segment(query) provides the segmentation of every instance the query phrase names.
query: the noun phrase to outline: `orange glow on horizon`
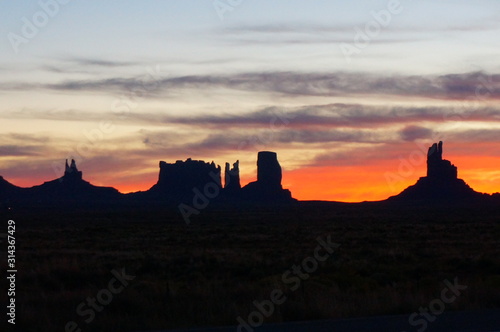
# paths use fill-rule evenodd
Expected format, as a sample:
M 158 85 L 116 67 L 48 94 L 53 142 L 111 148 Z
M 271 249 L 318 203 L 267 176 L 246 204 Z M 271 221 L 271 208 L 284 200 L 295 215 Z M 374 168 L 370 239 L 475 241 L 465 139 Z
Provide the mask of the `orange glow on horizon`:
M 399 193 L 407 187 L 416 183 L 419 178 L 426 175 L 426 162 L 416 166 L 407 173 L 398 173 L 398 165 L 400 161 L 386 160 L 376 164 L 368 165 L 311 167 L 303 168 L 284 173 L 283 182 L 283 187 L 291 190 L 293 197 L 302 200 L 327 200 L 349 202 L 371 201 L 382 200 Z M 479 192 L 492 194 L 500 191 L 500 157 L 478 156 L 452 156 L 444 157 L 451 160 L 454 165 L 458 167 L 458 177 L 464 180 L 470 187 Z
M 402 191 L 405 188 L 415 183 L 421 175 L 419 171 L 415 171 L 413 175 L 406 177 L 397 177 L 397 181 L 392 182 L 392 186 L 386 179 L 386 174 L 389 168 L 381 163 L 380 165 L 336 166 L 312 167 L 298 169 L 285 174 L 283 183 L 283 187 L 291 190 L 293 197 L 302 200 L 321 200 L 351 202 L 372 201 L 383 200 Z M 394 169 L 392 172 L 397 175 Z

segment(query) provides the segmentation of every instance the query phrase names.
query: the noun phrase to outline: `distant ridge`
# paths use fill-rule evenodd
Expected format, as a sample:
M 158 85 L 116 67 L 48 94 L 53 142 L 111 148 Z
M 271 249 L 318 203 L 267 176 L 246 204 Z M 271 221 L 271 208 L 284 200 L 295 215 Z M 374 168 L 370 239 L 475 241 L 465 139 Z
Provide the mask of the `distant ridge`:
M 25 189 L 22 191 L 32 200 L 34 200 L 40 203 L 58 201 L 99 201 L 113 199 L 117 199 L 122 195 L 115 188 L 109 187 L 101 187 L 95 186 L 82 179 L 82 172 L 78 170 L 75 161 L 71 159 L 71 165 L 68 165 L 68 161 L 66 159 L 65 172 L 63 176 L 57 179 L 45 183 L 41 185 Z
M 457 167 L 447 160 L 443 159 L 443 143 L 441 140 L 439 143 L 435 143 L 429 148 L 427 156 L 427 176 L 420 178 L 415 185 L 410 186 L 399 194 L 388 199 L 390 201 L 406 201 L 432 203 L 460 203 L 465 201 L 474 202 L 490 197 L 490 195 L 480 193 L 475 191 L 463 180 L 458 178 L 458 172 Z
M 73 159 L 69 165 L 66 159 L 64 174 L 60 178 L 29 188 L 17 187 L 0 176 L 0 207 L 21 206 L 45 206 L 49 207 L 68 206 L 88 207 L 103 206 L 157 206 L 185 204 L 192 206 L 205 205 L 207 200 L 221 206 L 276 205 L 297 203 L 290 191 L 282 187 L 282 170 L 275 152 L 262 151 L 258 153 L 257 166 L 257 180 L 241 187 L 238 160 L 232 166 L 226 162 L 223 186 L 221 166 L 189 158 L 184 161 L 178 159 L 175 163 L 159 162 L 159 179 L 149 190 L 126 194 L 121 194 L 116 188 L 95 186 L 84 180 Z M 475 203 L 500 204 L 500 193 L 490 195 L 477 192 L 458 177 L 457 167 L 443 157 L 443 142 L 434 143 L 429 149 L 427 156 L 427 175 L 397 195 L 388 198 L 384 202 L 420 204 L 430 205 L 435 204 L 454 204 Z
M 84 180 L 82 172 L 78 170 L 75 160 L 71 160 L 70 165 L 66 159 L 64 175 L 59 178 L 30 188 L 20 188 L 0 177 L 0 205 L 7 206 L 19 204 L 24 205 L 43 205 L 52 206 L 65 205 L 90 206 L 111 204 L 115 206 L 120 204 L 127 205 L 132 203 L 142 205 L 150 203 L 159 204 L 166 204 L 189 203 L 204 193 L 213 200 L 219 202 L 233 204 L 248 202 L 261 204 L 290 203 L 296 202 L 289 190 L 283 189 L 281 183 L 281 167 L 278 162 L 276 153 L 266 151 L 258 153 L 258 180 L 242 188 L 240 184 L 238 160 L 231 169 L 227 163 L 225 170 L 225 187 L 222 186 L 221 175 L 221 167 L 214 164 L 189 158 L 185 161 L 178 160 L 174 163 L 167 163 L 161 160 L 158 182 L 146 191 L 127 194 L 121 194 L 116 188 L 95 186 Z
M 12 184 L 6 180 L 1 176 L 0 177 L 0 201 L 7 201 L 16 196 L 21 192 L 22 188 L 16 186 Z

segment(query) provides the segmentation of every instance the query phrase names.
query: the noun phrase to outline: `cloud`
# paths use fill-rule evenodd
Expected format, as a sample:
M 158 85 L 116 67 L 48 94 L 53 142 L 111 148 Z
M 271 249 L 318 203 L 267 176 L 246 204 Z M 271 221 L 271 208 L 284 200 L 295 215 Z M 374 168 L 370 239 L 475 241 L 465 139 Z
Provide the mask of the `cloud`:
M 67 61 L 79 66 L 84 66 L 107 67 L 122 67 L 139 65 L 140 63 L 138 62 L 124 61 L 108 60 L 92 58 L 69 58 Z
M 463 142 L 481 142 L 485 143 L 489 142 L 500 143 L 500 129 L 472 129 L 470 130 L 457 130 L 447 135 L 448 140 L 452 141 Z
M 272 94 L 292 97 L 313 96 L 375 96 L 379 98 L 404 97 L 415 97 L 450 100 L 471 100 L 500 99 L 500 74 L 489 74 L 481 72 L 435 76 L 424 76 L 380 75 L 364 73 L 347 73 L 343 72 L 329 73 L 270 72 L 252 72 L 229 75 L 194 75 L 163 78 L 141 77 L 122 78 L 118 77 L 93 80 L 68 80 L 63 82 L 46 84 L 16 83 L 0 83 L 0 90 L 47 90 L 60 91 L 113 93 L 140 89 L 147 97 L 164 97 L 176 90 L 187 89 L 202 91 L 209 89 L 223 89 Z
M 127 61 L 110 60 L 93 58 L 73 57 L 64 57 L 55 61 L 51 58 L 48 62 L 40 67 L 42 70 L 59 74 L 76 74 L 97 75 L 101 75 L 108 70 L 112 71 L 114 69 L 122 70 L 126 67 L 142 66 L 147 67 L 146 63 Z
M 316 36 L 312 37 L 298 37 L 278 38 L 274 39 L 270 38 L 266 39 L 252 38 L 240 38 L 226 42 L 235 45 L 243 45 L 248 46 L 249 44 L 274 46 L 279 45 L 298 45 L 321 44 L 333 45 L 343 43 L 353 43 L 353 36 L 339 36 L 335 37 L 325 36 Z M 390 44 L 401 43 L 416 42 L 422 39 L 410 38 L 400 39 L 383 37 L 385 38 L 379 38 L 371 41 L 371 44 Z
M 0 141 L 4 143 L 0 147 L 0 157 L 4 158 L 13 157 L 27 157 L 42 156 L 50 152 L 50 148 L 48 144 L 51 142 L 51 138 L 42 135 L 32 134 L 6 133 L 8 134 L 0 134 Z
M 32 134 L 10 133 L 6 134 L 4 134 L 0 135 L 0 140 L 5 141 L 13 141 L 21 143 L 44 143 L 44 144 L 52 140 L 52 138 L 44 135 Z
M 220 41 L 237 45 L 243 44 L 247 46 L 251 44 L 258 45 L 269 45 L 324 44 L 336 45 L 342 43 L 353 43 L 356 32 L 356 27 L 361 28 L 367 24 L 366 20 L 347 24 L 317 24 L 305 22 L 297 23 L 252 24 L 227 26 L 216 31 L 216 35 L 225 37 Z M 429 32 L 436 33 L 457 33 L 487 31 L 497 30 L 498 26 L 496 16 L 487 20 L 483 19 L 469 24 L 454 25 L 438 24 L 423 26 L 390 26 L 384 27 L 384 34 L 370 41 L 373 44 L 387 44 L 417 42 L 427 40 Z
M 25 156 L 36 156 L 41 154 L 41 151 L 40 151 L 38 146 L 20 145 L 0 145 L 0 155 L 3 157 L 11 157 L 16 156 L 14 157 Z
M 356 26 L 363 26 L 367 23 L 361 21 L 357 23 L 341 24 L 331 25 L 333 24 L 317 24 L 304 22 L 295 24 L 287 23 L 255 24 L 240 24 L 226 27 L 217 30 L 217 33 L 223 32 L 227 34 L 233 34 L 236 36 L 241 36 L 241 34 L 259 34 L 270 35 L 299 34 L 316 35 L 319 33 L 341 34 L 346 33 L 353 33 Z M 484 19 L 473 24 L 449 25 L 445 23 L 441 25 L 413 26 L 389 26 L 384 28 L 385 32 L 389 33 L 404 34 L 410 32 L 422 32 L 426 33 L 430 31 L 435 32 L 443 32 L 456 31 L 460 32 L 467 31 L 481 31 L 496 30 L 498 27 L 498 18 L 493 16 L 486 20 Z
M 417 139 L 420 139 L 431 138 L 433 134 L 432 130 L 427 128 L 415 125 L 409 125 L 400 131 L 401 138 L 406 141 L 413 141 Z
M 206 155 L 211 156 L 240 151 L 271 149 L 284 149 L 288 147 L 303 148 L 323 149 L 334 143 L 380 143 L 398 140 L 397 132 L 388 130 L 380 131 L 353 129 L 347 130 L 343 129 L 311 130 L 305 129 L 299 130 L 287 129 L 274 130 L 270 129 L 246 130 L 222 130 L 215 132 L 206 132 L 202 135 L 196 135 L 196 139 L 186 142 L 184 135 L 175 140 L 168 139 L 172 134 L 168 132 L 147 133 L 143 139 L 145 146 L 149 149 L 159 150 L 168 155 Z
M 422 121 L 430 123 L 460 122 L 500 122 L 500 109 L 492 107 L 485 107 L 479 108 L 473 103 L 460 104 L 455 107 L 423 107 L 379 106 L 341 103 L 313 105 L 298 107 L 265 106 L 259 109 L 242 113 L 206 114 L 187 116 L 174 115 L 163 112 L 131 112 L 124 115 L 111 113 L 87 112 L 73 109 L 65 110 L 49 110 L 43 111 L 25 109 L 21 111 L 1 112 L 0 118 L 13 119 L 41 119 L 57 121 L 84 121 L 97 122 L 105 120 L 110 121 L 115 124 L 154 125 L 162 124 L 171 125 L 181 125 L 176 132 L 187 129 L 191 130 L 214 131 L 235 129 L 268 129 L 279 130 L 285 128 L 300 130 L 301 129 L 317 127 L 339 128 L 370 128 L 385 127 L 393 125 L 405 125 L 409 126 Z M 173 137 L 169 138 L 175 140 L 177 133 L 172 132 Z M 403 132 L 401 138 L 405 138 L 407 133 Z
M 322 105 L 312 105 L 296 108 L 288 108 L 272 106 L 244 114 L 202 115 L 189 117 L 185 116 L 172 116 L 164 115 L 160 116 L 152 114 L 130 115 L 130 119 L 173 124 L 181 124 L 189 126 L 216 129 L 240 127 L 245 128 L 292 128 L 299 129 L 309 127 L 370 128 L 400 124 L 409 124 L 422 121 L 438 123 L 449 121 L 461 122 L 472 121 L 485 121 L 496 122 L 500 121 L 500 109 L 490 108 L 472 109 L 463 109 L 452 107 L 388 107 L 354 104 L 337 103 Z
M 303 23 L 301 24 L 286 24 L 281 24 L 240 25 L 231 26 L 223 28 L 222 31 L 229 34 L 241 35 L 247 33 L 280 34 L 291 33 L 310 34 L 314 35 L 323 32 L 338 33 L 351 32 L 353 31 L 353 27 L 349 25 L 324 25 Z

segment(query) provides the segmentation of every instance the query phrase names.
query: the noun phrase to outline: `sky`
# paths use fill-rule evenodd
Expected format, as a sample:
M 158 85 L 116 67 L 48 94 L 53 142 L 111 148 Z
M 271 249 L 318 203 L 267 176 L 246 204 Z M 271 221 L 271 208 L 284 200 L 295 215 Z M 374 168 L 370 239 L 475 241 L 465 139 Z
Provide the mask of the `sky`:
M 0 1 L 0 175 L 13 184 L 27 188 L 62 176 L 65 159 L 74 158 L 85 179 L 96 185 L 112 186 L 124 193 L 148 189 L 158 180 L 158 161 L 172 162 L 193 158 L 222 165 L 240 160 L 242 185 L 255 180 L 257 151 L 276 151 L 283 170 L 283 184 L 297 199 L 348 201 L 380 200 L 396 194 L 425 174 L 427 148 L 434 142 L 444 140 L 444 157 L 458 166 L 459 176 L 477 191 L 492 193 L 500 191 L 500 1 L 494 0 L 384 0 L 341 1 L 337 0 L 212 0 L 152 1 L 43 0 L 39 1 Z

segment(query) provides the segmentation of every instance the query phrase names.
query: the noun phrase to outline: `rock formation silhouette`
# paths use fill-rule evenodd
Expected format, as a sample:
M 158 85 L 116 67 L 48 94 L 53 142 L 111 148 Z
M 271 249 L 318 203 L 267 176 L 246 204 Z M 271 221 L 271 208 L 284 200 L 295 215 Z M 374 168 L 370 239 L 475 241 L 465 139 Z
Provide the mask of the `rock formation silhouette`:
M 9 204 L 14 203 L 33 204 L 47 206 L 56 206 L 69 204 L 83 206 L 95 204 L 97 202 L 108 202 L 120 200 L 121 195 L 116 189 L 109 187 L 101 187 L 95 186 L 82 179 L 82 172 L 79 171 L 74 160 L 71 161 L 71 165 L 68 165 L 68 161 L 66 160 L 64 173 L 60 178 L 35 186 L 28 188 L 21 188 L 13 185 L 4 180 L 0 180 L 0 200 Z
M 438 144 L 435 143 L 429 148 L 427 158 L 427 177 L 437 180 L 452 180 L 457 179 L 457 167 L 455 166 L 449 161 L 442 158 L 443 152 L 443 143 L 441 140 Z
M 252 182 L 242 188 L 242 197 L 247 200 L 265 202 L 269 203 L 276 202 L 291 202 L 296 200 L 292 198 L 290 191 L 282 188 L 281 179 L 282 181 L 282 171 L 275 152 L 265 151 L 258 152 L 257 169 L 257 181 Z
M 195 195 L 202 195 L 207 187 L 215 185 L 219 189 L 211 188 L 210 190 L 219 192 L 211 200 L 231 204 L 237 204 L 243 201 L 273 203 L 293 202 L 290 191 L 283 189 L 281 184 L 282 172 L 277 159 L 277 153 L 264 151 L 258 153 L 258 168 L 257 181 L 253 182 L 242 188 L 240 182 L 239 161 L 235 162 L 231 168 L 228 162 L 225 166 L 225 183 L 223 189 L 221 182 L 221 167 L 204 161 L 188 159 L 184 161 L 179 160 L 172 164 L 160 161 L 160 172 L 158 182 L 150 190 L 137 194 L 147 199 L 158 200 L 164 200 L 168 202 L 181 202 L 190 203 Z
M 204 187 L 209 183 L 214 183 L 220 188 L 222 187 L 221 182 L 221 166 L 216 166 L 213 161 L 209 163 L 199 160 L 193 160 L 189 158 L 185 161 L 178 160 L 174 163 L 167 163 L 161 160 L 159 164 L 160 169 L 158 181 L 148 192 L 157 198 L 168 198 L 174 200 L 181 200 L 188 199 L 193 196 L 193 189 L 197 188 L 202 191 Z
M 240 180 L 239 167 L 239 160 L 234 163 L 232 168 L 230 168 L 230 164 L 228 163 L 225 164 L 225 180 L 224 189 L 228 192 L 238 192 L 241 188 Z
M 475 200 L 486 196 L 475 191 L 461 179 L 458 178 L 458 174 L 457 167 L 447 160 L 443 159 L 443 143 L 441 140 L 439 143 L 435 143 L 429 148 L 427 156 L 427 176 L 419 179 L 416 184 L 409 187 L 399 194 L 388 199 L 392 201 L 434 202 L 438 203 L 442 202 L 455 203 L 467 200 Z
M 282 173 L 281 167 L 277 159 L 277 155 L 275 152 L 263 151 L 258 153 L 257 170 L 257 181 L 263 185 L 274 187 L 281 187 Z
M 115 188 L 109 187 L 103 187 L 95 186 L 84 180 L 83 179 L 82 172 L 78 170 L 75 160 L 71 160 L 71 164 L 69 166 L 66 159 L 64 175 L 58 179 L 47 182 L 39 186 L 35 186 L 27 189 L 27 194 L 35 198 L 40 202 L 49 202 L 56 199 L 62 201 L 71 201 L 85 204 L 85 201 L 97 201 L 114 199 L 118 199 L 121 194 Z
M 257 181 L 253 182 L 242 188 L 240 182 L 239 160 L 231 165 L 227 162 L 225 166 L 225 185 L 222 189 L 221 172 L 221 167 L 212 162 L 208 163 L 204 161 L 188 159 L 184 161 L 178 160 L 174 163 L 160 161 L 158 181 L 147 191 L 125 194 L 121 194 L 115 188 L 95 186 L 84 180 L 82 172 L 78 168 L 75 160 L 65 161 L 64 173 L 61 177 L 30 188 L 23 188 L 17 187 L 0 177 L 0 204 L 9 204 L 13 202 L 21 202 L 26 205 L 32 204 L 53 206 L 60 204 L 83 205 L 88 204 L 95 206 L 95 202 L 112 202 L 114 206 L 136 204 L 142 205 L 151 203 L 157 204 L 175 204 L 183 202 L 192 202 L 202 195 L 209 196 L 211 201 L 223 204 L 236 205 L 246 202 L 263 203 L 283 203 L 296 201 L 291 196 L 290 191 L 283 189 L 281 183 L 282 171 L 277 158 L 277 153 L 265 151 L 258 153 L 258 168 Z
M 238 160 L 232 165 L 225 163 L 225 185 L 222 189 L 221 167 L 215 164 L 189 158 L 184 161 L 178 160 L 174 163 L 159 162 L 160 169 L 157 183 L 146 191 L 127 194 L 121 194 L 115 188 L 95 186 L 84 180 L 82 172 L 78 170 L 75 160 L 65 162 L 64 174 L 60 178 L 29 188 L 21 188 L 12 184 L 0 176 L 0 206 L 10 206 L 14 204 L 45 206 L 87 206 L 105 205 L 111 203 L 115 206 L 148 206 L 153 203 L 160 207 L 166 204 L 185 202 L 193 202 L 203 195 L 212 202 L 223 205 L 234 206 L 241 204 L 286 204 L 296 202 L 290 191 L 282 187 L 282 171 L 276 152 L 260 151 L 257 160 L 257 180 L 241 187 Z M 426 205 L 435 203 L 490 202 L 497 204 L 500 200 L 500 194 L 489 195 L 476 192 L 458 177 L 457 167 L 447 160 L 443 159 L 443 142 L 432 144 L 427 155 L 427 175 L 397 195 L 390 197 L 387 201 L 421 203 Z
M 64 181 L 77 181 L 82 180 L 82 172 L 77 169 L 76 163 L 74 159 L 71 160 L 71 164 L 72 165 L 68 166 L 68 161 L 66 160 L 64 177 L 60 178 Z

